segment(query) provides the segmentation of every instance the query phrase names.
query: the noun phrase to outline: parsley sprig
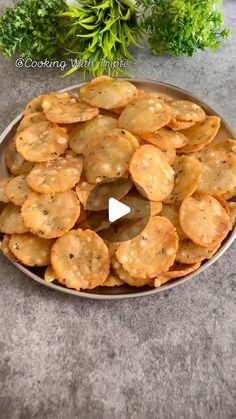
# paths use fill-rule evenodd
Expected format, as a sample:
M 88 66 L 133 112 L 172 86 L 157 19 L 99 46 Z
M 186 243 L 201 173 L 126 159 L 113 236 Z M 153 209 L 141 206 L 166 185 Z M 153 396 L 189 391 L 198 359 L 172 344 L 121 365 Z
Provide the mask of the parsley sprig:
M 31 58 L 37 60 L 43 58 L 54 58 L 59 56 L 64 41 L 65 33 L 65 26 L 62 19 L 58 19 L 57 14 L 61 13 L 67 9 L 67 3 L 63 0 L 21 0 L 17 3 L 14 2 L 15 7 L 6 9 L 4 13 L 0 18 L 0 49 L 6 57 L 10 58 L 17 54 L 23 58 Z

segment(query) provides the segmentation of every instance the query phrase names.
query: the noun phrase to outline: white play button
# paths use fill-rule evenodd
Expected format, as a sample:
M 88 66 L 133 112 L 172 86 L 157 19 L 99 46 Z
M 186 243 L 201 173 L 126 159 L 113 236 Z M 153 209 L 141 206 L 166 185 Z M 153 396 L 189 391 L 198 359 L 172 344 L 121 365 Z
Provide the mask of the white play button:
M 131 212 L 131 208 L 128 206 L 113 198 L 109 198 L 108 215 L 109 220 L 110 222 L 114 222 Z
M 99 236 L 107 242 L 116 243 L 131 240 L 141 234 L 150 219 L 151 209 L 151 204 L 145 192 L 140 185 L 133 184 L 127 177 L 122 178 L 117 178 L 106 180 L 97 184 L 90 192 L 85 206 L 86 222 L 92 231 L 96 231 Z M 132 226 L 135 222 L 135 228 L 128 228 Z M 83 228 L 83 220 L 80 227 Z

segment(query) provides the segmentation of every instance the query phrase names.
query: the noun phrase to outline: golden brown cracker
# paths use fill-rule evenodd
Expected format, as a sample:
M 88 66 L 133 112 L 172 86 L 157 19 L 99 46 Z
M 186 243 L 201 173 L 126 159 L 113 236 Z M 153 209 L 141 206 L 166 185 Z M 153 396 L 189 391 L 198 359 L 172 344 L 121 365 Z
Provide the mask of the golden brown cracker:
M 195 243 L 201 246 L 212 248 L 216 247 L 228 234 L 230 227 L 230 220 L 229 216 L 218 200 L 209 195 L 194 195 L 196 196 L 186 198 L 182 203 L 180 209 L 180 225 L 186 235 Z
M 1 244 L 1 250 L 5 257 L 7 257 L 10 261 L 14 262 L 18 262 L 18 260 L 12 252 L 9 247 L 9 243 L 11 236 L 6 234 L 4 234 Z
M 68 136 L 65 129 L 58 126 L 54 124 L 47 122 L 42 122 L 35 124 L 18 134 L 16 138 L 16 148 L 19 153 L 27 160 L 33 162 L 42 162 L 56 159 L 59 156 L 64 153 L 67 148 Z
M 16 132 L 17 135 L 25 129 L 28 128 L 37 123 L 46 121 L 45 114 L 44 116 L 43 112 L 34 112 L 36 113 L 28 114 L 23 117 L 18 126 Z
M 145 139 L 144 140 L 160 149 L 165 151 L 170 149 L 179 148 L 180 148 L 184 146 L 189 142 L 184 134 L 177 131 L 174 131 L 167 127 L 164 127 L 152 133 L 148 134 L 144 134 L 141 136 Z
M 5 162 L 7 167 L 14 176 L 22 175 L 27 174 L 31 171 L 33 167 L 33 163 L 26 160 L 23 157 L 16 149 L 16 145 L 14 140 L 12 140 L 8 145 L 5 152 Z
M 42 103 L 45 97 L 45 95 L 41 95 L 34 98 L 29 102 L 28 103 L 25 108 L 23 113 L 24 115 L 28 115 L 37 112 L 42 112 Z
M 63 192 L 67 190 L 72 189 L 80 180 L 81 175 L 83 167 L 83 161 L 81 157 L 77 156 L 77 157 L 70 156 L 62 157 L 64 156 L 56 158 L 58 159 L 50 161 L 49 162 L 37 163 L 27 177 L 27 182 L 30 187 L 37 192 L 44 193 L 48 193 Z
M 182 265 L 176 264 L 171 267 L 170 271 L 167 272 L 159 275 L 155 278 L 154 285 L 157 288 L 174 279 L 181 278 L 186 276 L 195 271 L 200 267 L 200 263 L 196 263 L 192 265 Z
M 114 136 L 110 133 L 100 138 L 88 147 L 85 157 L 84 164 L 86 180 L 91 183 L 99 183 L 102 181 L 122 177 L 128 170 L 130 160 L 133 153 L 133 149 L 129 142 L 124 138 L 120 136 Z
M 233 190 L 236 186 L 236 155 L 232 153 L 227 153 L 220 151 L 209 151 L 203 154 L 200 159 L 202 168 L 202 176 L 201 181 L 198 187 L 198 191 L 202 193 L 208 193 L 214 195 L 222 195 L 228 192 Z
M 80 101 L 77 97 L 69 95 L 68 93 L 59 93 L 51 95 L 45 97 L 42 103 L 42 107 L 46 117 L 48 121 L 58 124 L 71 124 L 86 121 L 91 119 L 97 116 L 100 111 L 96 108 L 92 107 Z
M 149 279 L 151 278 L 145 278 L 133 277 L 122 267 L 121 263 L 119 263 L 116 256 L 114 255 L 112 259 L 112 265 L 116 273 L 120 279 L 121 280 L 125 283 L 133 287 L 142 287 L 146 285 L 151 285 L 149 284 L 153 281 Z
M 25 234 L 14 234 L 10 237 L 9 244 L 9 248 L 18 260 L 23 264 L 27 266 L 47 266 L 50 262 L 50 257 L 51 249 L 53 244 L 53 240 L 48 240 L 41 238 L 29 233 Z
M 22 206 L 21 213 L 25 224 L 31 232 L 43 238 L 50 239 L 60 237 L 72 228 L 79 217 L 80 211 L 80 204 L 75 192 L 70 190 L 70 191 L 61 192 L 53 194 L 40 194 L 35 192 L 31 192 Z
M 30 189 L 26 181 L 26 176 L 24 175 L 20 175 L 16 177 L 11 179 L 8 183 L 6 187 L 6 194 L 9 200 L 15 204 L 17 206 L 21 206 L 24 202 L 28 195 L 30 191 Z
M 188 156 L 183 155 L 177 157 L 172 167 L 175 172 L 175 184 L 170 196 L 166 199 L 165 203 L 171 203 L 180 202 L 187 197 L 192 195 L 198 187 L 201 180 L 202 173 L 201 164 L 196 158 Z
M 219 247 L 219 245 L 218 245 L 214 248 L 209 248 L 201 246 L 195 243 L 186 237 L 185 239 L 180 240 L 179 245 L 179 246 L 176 257 L 176 261 L 179 263 L 190 265 L 201 262 L 207 259 L 210 259 L 217 251 Z
M 107 133 L 108 133 L 117 127 L 117 119 L 111 116 L 99 115 L 89 121 L 78 123 L 73 129 L 70 133 L 69 138 L 69 147 L 76 153 L 80 154 L 84 154 L 89 143 L 96 138 L 102 136 Z
M 195 152 L 201 150 L 205 147 L 214 139 L 217 134 L 220 127 L 220 118 L 216 116 L 207 116 L 205 120 L 200 122 L 196 122 L 193 127 L 184 130 L 183 133 L 186 137 L 188 141 L 188 144 L 181 148 L 177 150 L 177 152 L 184 153 L 190 153 Z
M 141 195 L 144 192 L 149 199 L 153 201 L 161 201 L 167 198 L 172 192 L 174 185 L 174 172 L 162 152 L 152 145 L 143 145 L 132 156 L 130 163 L 129 170 L 133 180 L 136 184 L 142 188 L 140 191 Z
M 129 131 L 134 134 L 140 135 L 147 134 L 154 132 L 168 124 L 170 120 L 170 112 L 168 106 L 162 101 L 158 99 L 153 99 L 145 98 L 134 102 L 128 105 L 124 110 L 120 116 L 118 122 L 118 127 L 125 129 Z
M 116 252 L 116 257 L 126 271 L 133 277 L 148 278 L 152 278 L 161 273 L 167 271 L 174 262 L 178 246 L 178 237 L 175 228 L 169 220 L 163 217 L 157 216 L 151 218 L 142 232 L 136 237 L 130 240 L 120 243 Z
M 21 213 L 20 207 L 16 206 L 12 203 L 8 203 L 3 209 L 0 215 L 0 231 L 3 233 L 10 234 L 8 235 L 15 234 L 22 234 L 28 232 L 28 228 L 25 225 L 22 218 Z
M 83 289 L 91 289 L 103 284 L 108 276 L 110 265 L 110 259 L 108 250 L 102 239 L 93 231 L 79 229 L 70 231 L 56 241 L 52 249 L 51 258 L 52 266 L 55 272 L 59 282 L 65 285 L 69 288 L 73 288 L 78 290 Z
M 171 115 L 173 119 L 178 121 L 181 122 L 193 122 L 202 121 L 205 119 L 206 115 L 204 110 L 198 105 L 197 104 L 187 100 L 175 100 L 173 101 L 168 103 L 169 106 L 171 111 Z
M 83 86 L 80 90 L 80 96 L 82 100 L 92 106 L 108 110 L 115 108 L 119 108 L 125 106 L 133 99 L 137 96 L 137 90 L 135 86 L 129 82 L 117 79 L 113 79 L 108 77 L 98 77 Z
M 182 229 L 180 225 L 179 216 L 180 203 L 176 203 L 174 204 L 163 204 L 162 209 L 161 213 L 160 211 L 160 216 L 166 217 L 174 226 L 176 229 L 179 238 L 185 238 L 186 236 Z

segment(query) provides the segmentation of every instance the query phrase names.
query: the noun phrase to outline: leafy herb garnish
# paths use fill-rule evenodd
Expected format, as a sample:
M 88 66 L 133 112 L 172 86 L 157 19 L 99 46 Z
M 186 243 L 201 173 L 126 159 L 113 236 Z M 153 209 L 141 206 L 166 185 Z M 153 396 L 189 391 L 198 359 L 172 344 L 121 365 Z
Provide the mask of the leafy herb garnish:
M 0 16 L 0 49 L 6 57 L 10 58 L 16 54 L 26 59 L 31 58 L 35 60 L 43 58 L 56 58 L 59 54 L 65 35 L 65 29 L 63 20 L 58 18 L 57 14 L 61 13 L 67 9 L 67 3 L 63 0 L 21 0 L 12 8 L 7 8 L 2 16 Z
M 216 7 L 223 2 L 220 0 L 137 0 L 138 4 L 143 7 L 144 13 L 142 24 L 147 33 L 150 50 L 155 54 L 166 53 L 177 56 L 184 54 L 191 56 L 199 49 L 202 50 L 209 48 L 216 49 L 221 43 L 225 39 L 229 36 L 229 29 L 223 29 L 223 12 Z
M 98 76 L 103 74 L 116 75 L 126 72 L 119 68 L 113 69 L 109 67 L 104 68 L 101 64 L 101 59 L 106 58 L 109 62 L 118 61 L 122 59 L 133 60 L 134 58 L 129 49 L 130 45 L 139 46 L 137 39 L 141 36 L 141 31 L 137 21 L 138 15 L 138 9 L 132 1 L 128 0 L 77 0 L 78 5 L 69 5 L 69 10 L 61 14 L 61 16 L 67 17 L 67 27 L 68 31 L 65 43 L 68 49 L 68 53 L 73 54 L 76 59 L 81 60 L 93 61 L 94 65 L 91 67 L 82 69 L 85 73 L 89 71 L 94 76 Z M 74 72 L 78 68 L 74 67 L 67 74 Z

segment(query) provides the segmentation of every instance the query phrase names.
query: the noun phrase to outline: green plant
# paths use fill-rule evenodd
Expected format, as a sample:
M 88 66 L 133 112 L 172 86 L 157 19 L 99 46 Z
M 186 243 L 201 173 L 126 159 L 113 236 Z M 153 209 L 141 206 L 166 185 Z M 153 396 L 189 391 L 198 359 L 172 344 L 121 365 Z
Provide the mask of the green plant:
M 203 50 L 207 48 L 216 49 L 221 43 L 225 39 L 229 36 L 230 30 L 222 28 L 223 22 L 223 12 L 217 7 L 223 2 L 220 0 L 138 0 L 137 4 L 143 7 L 144 15 L 142 22 L 142 26 L 147 32 L 148 40 L 151 52 L 155 54 L 166 53 L 177 56 L 184 54 L 191 56 L 199 49 Z
M 94 76 L 98 76 L 102 74 L 116 75 L 121 73 L 125 74 L 125 71 L 120 68 L 104 67 L 100 62 L 104 58 L 110 62 L 114 61 L 118 61 L 122 59 L 133 60 L 134 58 L 129 49 L 130 45 L 139 46 L 137 39 L 141 37 L 141 31 L 137 22 L 138 12 L 137 7 L 129 0 L 77 0 L 79 5 L 69 5 L 69 10 L 59 15 L 67 18 L 67 24 L 68 32 L 66 38 L 65 45 L 67 46 L 68 54 L 72 54 L 77 60 L 92 61 L 93 65 L 89 67 L 80 68 L 85 72 L 89 72 Z M 70 74 L 78 69 L 73 66 L 66 75 Z
M 21 0 L 17 3 L 14 2 L 15 8 L 7 8 L 2 16 L 0 16 L 0 49 L 6 57 L 10 58 L 16 54 L 26 59 L 31 58 L 36 60 L 42 58 L 54 58 L 58 55 L 64 38 L 65 31 L 63 19 L 59 19 L 57 15 L 67 9 L 67 3 L 63 0 Z

